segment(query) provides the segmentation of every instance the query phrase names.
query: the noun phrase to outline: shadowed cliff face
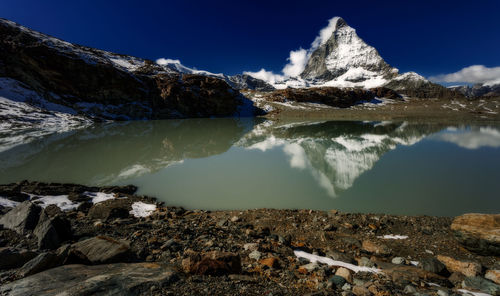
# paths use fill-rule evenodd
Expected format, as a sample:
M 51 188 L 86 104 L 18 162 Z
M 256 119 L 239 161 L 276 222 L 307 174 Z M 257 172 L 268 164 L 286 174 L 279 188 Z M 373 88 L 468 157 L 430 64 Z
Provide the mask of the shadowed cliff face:
M 47 100 L 73 109 L 87 116 L 108 119 L 149 119 L 224 116 L 237 115 L 238 107 L 244 104 L 245 99 L 225 82 L 217 78 L 198 75 L 182 75 L 162 68 L 150 61 L 103 51 L 73 44 L 33 31 L 6 20 L 0 19 L 0 76 L 13 78 L 37 92 Z

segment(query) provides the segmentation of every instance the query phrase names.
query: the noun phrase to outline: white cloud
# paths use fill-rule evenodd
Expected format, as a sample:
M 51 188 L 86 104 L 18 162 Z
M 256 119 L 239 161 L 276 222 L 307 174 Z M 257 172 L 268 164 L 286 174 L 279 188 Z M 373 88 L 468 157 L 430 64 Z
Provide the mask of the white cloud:
M 159 65 L 178 64 L 182 64 L 181 63 L 179 59 L 172 59 L 160 58 L 156 60 L 156 63 Z
M 255 78 L 263 80 L 271 84 L 284 80 L 285 77 L 283 75 L 275 74 L 271 71 L 266 71 L 263 67 L 260 71 L 256 72 L 252 72 L 246 71 L 242 73 L 245 74 Z
M 289 56 L 287 59 L 288 62 L 281 71 L 284 74 L 275 74 L 271 71 L 263 69 L 257 72 L 245 72 L 243 73 L 258 79 L 261 79 L 271 84 L 281 81 L 288 77 L 298 77 L 303 72 L 312 53 L 315 50 L 322 44 L 326 43 L 336 28 L 339 17 L 333 17 L 328 21 L 328 25 L 320 30 L 318 35 L 311 44 L 311 46 L 308 50 L 301 48 L 290 51 Z
M 493 67 L 489 68 L 482 65 L 471 65 L 473 66 L 466 67 L 454 73 L 437 75 L 429 78 L 430 80 L 438 82 L 451 82 L 482 83 L 486 85 L 491 85 L 500 83 L 500 67 Z
M 304 70 L 309 58 L 310 54 L 304 49 L 300 48 L 300 49 L 293 51 L 290 52 L 290 55 L 288 59 L 289 63 L 284 67 L 282 71 L 285 76 L 290 77 L 295 77 L 300 75 L 303 71 Z
M 500 148 L 500 130 L 489 127 L 482 127 L 477 130 L 471 130 L 463 132 L 459 131 L 454 131 L 451 129 L 449 129 L 445 132 L 437 134 L 432 137 L 434 139 L 448 142 L 453 143 L 463 148 L 470 149 L 476 149 L 484 147 Z
M 321 45 L 327 42 L 330 37 L 335 30 L 337 25 L 337 23 L 340 18 L 341 17 L 334 17 L 329 20 L 329 21 L 328 25 L 322 29 L 321 29 L 319 34 L 312 43 L 311 45 L 311 49 L 309 50 L 314 50 L 320 46 Z

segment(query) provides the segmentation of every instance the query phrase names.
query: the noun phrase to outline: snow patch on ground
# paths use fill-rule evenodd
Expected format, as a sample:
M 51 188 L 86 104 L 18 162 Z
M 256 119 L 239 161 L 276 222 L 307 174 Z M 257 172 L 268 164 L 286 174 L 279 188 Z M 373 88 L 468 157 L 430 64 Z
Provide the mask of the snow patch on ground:
M 15 207 L 19 204 L 19 202 L 13 201 L 3 197 L 0 197 L 0 206 L 12 208 Z
M 464 289 L 458 289 L 457 291 L 464 294 L 461 295 L 465 295 L 482 296 L 493 296 L 490 294 L 479 292 L 475 292 Z
M 92 198 L 92 203 L 96 204 L 110 199 L 114 199 L 115 198 L 115 194 L 111 193 L 97 192 L 84 192 L 83 194 L 87 196 Z
M 388 235 L 378 236 L 378 238 L 387 239 L 392 239 L 399 240 L 406 239 L 409 237 L 406 235 L 393 235 L 392 234 Z
M 148 204 L 141 202 L 134 202 L 132 205 L 132 209 L 129 213 L 138 218 L 142 217 L 146 217 L 152 214 L 156 209 L 156 205 L 154 204 Z
M 73 115 L 77 111 L 67 107 L 49 102 L 22 83 L 16 80 L 5 77 L 0 77 L 0 152 L 5 151 L 15 146 L 29 142 L 39 137 L 55 133 L 62 133 L 85 127 L 90 125 L 91 121 L 86 118 Z
M 30 199 L 32 202 L 37 204 L 44 208 L 52 204 L 57 206 L 63 211 L 67 211 L 72 210 L 77 208 L 81 203 L 75 203 L 71 201 L 68 199 L 68 195 L 48 196 L 41 196 L 30 194 Z
M 340 261 L 337 261 L 330 258 L 316 255 L 310 254 L 304 251 L 294 250 L 294 253 L 297 258 L 304 258 L 308 260 L 313 263 L 316 262 L 326 264 L 330 266 L 334 266 L 343 267 L 355 272 L 355 273 L 362 272 L 378 273 L 382 271 L 380 269 L 361 266 L 358 266 Z

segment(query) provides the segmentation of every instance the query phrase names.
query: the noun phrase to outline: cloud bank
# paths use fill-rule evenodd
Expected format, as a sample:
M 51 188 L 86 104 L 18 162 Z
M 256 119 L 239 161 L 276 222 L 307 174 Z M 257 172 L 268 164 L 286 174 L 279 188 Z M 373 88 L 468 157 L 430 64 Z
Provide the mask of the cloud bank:
M 454 73 L 437 75 L 428 78 L 431 80 L 437 82 L 448 82 L 471 83 L 482 83 L 486 85 L 500 84 L 500 67 L 492 67 L 490 68 L 483 65 L 471 65 L 473 66 L 466 67 Z
M 160 65 L 177 64 L 181 64 L 180 60 L 178 59 L 172 59 L 160 58 L 156 60 L 156 63 Z
M 257 72 L 244 71 L 243 73 L 258 79 L 263 80 L 271 84 L 281 81 L 288 77 L 297 77 L 303 72 L 312 53 L 322 44 L 326 43 L 336 28 L 339 17 L 333 17 L 328 21 L 328 25 L 320 30 L 318 35 L 311 44 L 311 46 L 308 50 L 301 48 L 290 51 L 289 56 L 287 59 L 288 62 L 282 70 L 282 74 L 276 74 L 270 71 L 263 69 Z

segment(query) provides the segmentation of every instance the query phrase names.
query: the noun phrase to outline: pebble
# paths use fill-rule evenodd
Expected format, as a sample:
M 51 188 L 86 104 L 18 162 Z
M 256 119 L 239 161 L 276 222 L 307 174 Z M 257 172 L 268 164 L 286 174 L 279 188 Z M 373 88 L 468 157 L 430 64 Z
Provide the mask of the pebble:
M 437 293 L 437 295 L 442 296 L 449 296 L 449 293 L 443 290 L 438 290 Z
M 309 272 L 311 272 L 315 270 L 319 267 L 317 263 L 316 262 L 313 262 L 300 266 L 300 268 L 304 268 L 305 269 Z
M 407 285 L 406 287 L 405 285 L 404 292 L 404 293 L 408 294 L 412 294 L 417 292 L 417 291 L 415 287 L 411 285 Z
M 343 287 L 346 282 L 345 278 L 342 277 L 338 275 L 335 275 L 329 279 L 327 285 L 330 287 Z
M 260 252 L 256 250 L 252 251 L 249 255 L 249 258 L 253 259 L 257 261 L 260 260 L 261 256 L 262 256 L 261 252 Z
M 258 250 L 258 244 L 256 243 L 247 243 L 245 244 L 244 244 L 243 248 L 245 249 L 243 250 L 248 250 L 253 251 Z
M 358 265 L 360 266 L 369 267 L 373 267 L 374 265 L 374 264 L 369 258 L 365 257 L 360 257 L 362 258 L 358 259 Z
M 341 267 L 336 271 L 335 275 L 337 275 L 343 277 L 346 281 L 351 283 L 352 281 L 352 277 L 351 272 L 347 269 L 343 267 Z
M 404 264 L 405 260 L 405 258 L 401 257 L 394 257 L 391 262 L 394 264 L 398 264 L 399 265 Z

